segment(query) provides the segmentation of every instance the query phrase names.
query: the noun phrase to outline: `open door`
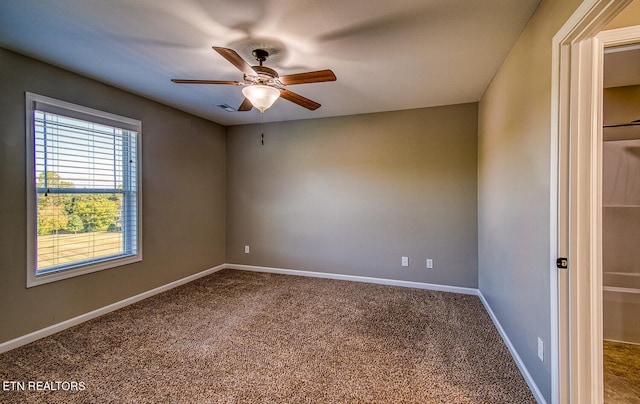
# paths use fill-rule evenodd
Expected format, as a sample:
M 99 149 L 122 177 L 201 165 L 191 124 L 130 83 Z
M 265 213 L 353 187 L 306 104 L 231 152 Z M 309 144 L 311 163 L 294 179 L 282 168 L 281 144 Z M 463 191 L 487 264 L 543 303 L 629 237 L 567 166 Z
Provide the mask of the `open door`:
M 569 259 L 567 268 L 557 270 L 552 276 L 552 284 L 558 288 L 551 306 L 557 308 L 557 322 L 552 330 L 557 337 L 551 376 L 558 381 L 553 392 L 554 401 L 562 403 L 601 403 L 603 399 L 602 334 L 602 245 L 601 241 L 602 205 L 601 201 L 602 183 L 602 84 L 604 47 L 639 41 L 640 31 L 637 27 L 600 32 L 607 23 L 629 4 L 629 0 L 595 0 L 585 1 L 554 39 L 552 152 L 557 154 L 557 166 L 551 169 L 556 174 L 557 194 L 551 196 L 557 203 L 557 231 L 555 236 L 557 256 Z

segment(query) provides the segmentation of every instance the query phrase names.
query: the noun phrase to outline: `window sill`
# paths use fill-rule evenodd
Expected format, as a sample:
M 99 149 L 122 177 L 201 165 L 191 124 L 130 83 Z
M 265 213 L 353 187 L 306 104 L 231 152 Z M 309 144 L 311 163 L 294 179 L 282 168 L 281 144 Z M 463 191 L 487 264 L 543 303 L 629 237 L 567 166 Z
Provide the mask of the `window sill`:
M 45 273 L 38 275 L 34 273 L 29 275 L 27 281 L 27 288 L 37 286 L 87 274 L 104 270 L 118 267 L 136 262 L 142 261 L 142 257 L 140 253 L 137 255 L 112 259 L 85 265 L 75 268 Z

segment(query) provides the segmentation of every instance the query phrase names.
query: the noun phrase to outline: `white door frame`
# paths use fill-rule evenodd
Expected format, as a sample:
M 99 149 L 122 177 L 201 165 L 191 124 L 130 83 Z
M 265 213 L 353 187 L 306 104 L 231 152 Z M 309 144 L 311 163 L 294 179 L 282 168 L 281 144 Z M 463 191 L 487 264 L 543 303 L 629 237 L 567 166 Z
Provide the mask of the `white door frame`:
M 615 39 L 610 32 L 599 34 L 606 24 L 632 0 L 585 0 L 553 39 L 552 102 L 552 121 L 551 140 L 552 162 L 551 228 L 552 252 L 558 257 L 568 257 L 569 270 L 554 270 L 551 275 L 552 315 L 552 401 L 559 403 L 601 403 L 603 399 L 602 335 L 601 169 L 602 139 L 602 64 L 604 47 L 624 43 L 619 34 Z

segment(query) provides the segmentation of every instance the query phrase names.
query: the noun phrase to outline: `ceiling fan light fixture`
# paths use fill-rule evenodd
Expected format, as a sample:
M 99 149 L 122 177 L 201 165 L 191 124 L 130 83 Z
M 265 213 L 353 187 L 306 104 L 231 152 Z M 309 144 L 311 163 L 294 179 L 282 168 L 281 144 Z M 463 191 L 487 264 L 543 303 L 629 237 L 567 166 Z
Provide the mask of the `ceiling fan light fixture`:
M 280 91 L 276 88 L 266 85 L 256 84 L 245 87 L 242 90 L 243 95 L 250 101 L 252 105 L 263 113 L 266 109 L 270 108 L 280 95 Z

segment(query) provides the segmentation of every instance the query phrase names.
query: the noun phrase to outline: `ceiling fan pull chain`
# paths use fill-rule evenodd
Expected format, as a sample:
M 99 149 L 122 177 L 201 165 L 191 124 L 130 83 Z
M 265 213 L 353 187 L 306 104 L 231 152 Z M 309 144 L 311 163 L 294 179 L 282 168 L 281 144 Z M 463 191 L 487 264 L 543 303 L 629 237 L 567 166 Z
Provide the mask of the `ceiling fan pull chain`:
M 264 112 L 261 112 L 261 144 L 263 147 L 264 143 Z

